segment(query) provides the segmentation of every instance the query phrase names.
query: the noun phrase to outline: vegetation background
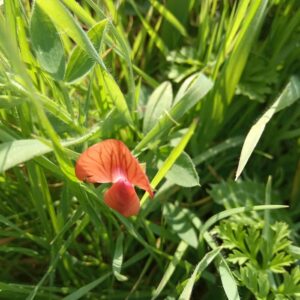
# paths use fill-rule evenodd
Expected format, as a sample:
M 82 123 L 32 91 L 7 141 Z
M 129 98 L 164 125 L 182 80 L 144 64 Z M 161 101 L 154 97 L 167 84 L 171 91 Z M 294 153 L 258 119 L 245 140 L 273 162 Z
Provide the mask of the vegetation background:
M 298 0 L 184 0 L 147 1 L 121 0 L 34 0 L 5 0 L 0 7 L 0 233 L 0 299 L 242 299 L 300 299 L 299 237 L 300 219 L 300 108 L 297 102 L 300 96 L 300 5 Z M 121 139 L 146 166 L 151 183 L 157 192 L 153 202 L 141 195 L 142 209 L 138 216 L 127 219 L 103 205 L 103 192 L 108 185 L 97 187 L 79 182 L 74 175 L 75 160 L 87 147 L 105 138 Z

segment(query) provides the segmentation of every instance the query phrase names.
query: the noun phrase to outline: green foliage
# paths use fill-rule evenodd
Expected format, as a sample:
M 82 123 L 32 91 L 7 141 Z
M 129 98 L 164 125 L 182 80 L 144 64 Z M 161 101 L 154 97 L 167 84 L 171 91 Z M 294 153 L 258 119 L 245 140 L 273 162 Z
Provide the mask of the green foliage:
M 67 65 L 66 72 L 64 80 L 68 82 L 71 82 L 76 80 L 83 76 L 93 67 L 94 63 L 91 59 L 87 54 L 87 53 L 77 46 L 73 50 L 70 56 L 69 61 Z M 107 24 L 107 20 L 102 20 L 91 28 L 87 34 L 94 46 L 97 51 L 101 50 L 100 49 L 104 31 Z
M 296 299 L 300 297 L 299 245 L 300 145 L 300 111 L 296 101 L 299 97 L 300 51 L 300 8 L 298 0 L 250 1 L 211 0 L 167 1 L 64 0 L 0 1 L 0 161 L 0 299 L 212 299 Z M 153 200 L 141 195 L 141 210 L 138 216 L 127 219 L 107 207 L 102 200 L 107 184 L 97 187 L 79 182 L 74 173 L 74 166 L 79 154 L 89 146 L 107 138 L 121 139 L 143 163 L 156 194 Z M 240 155 L 238 174 L 243 177 L 238 181 L 233 180 Z
M 236 265 L 234 275 L 238 278 L 241 285 L 246 287 L 258 299 L 279 299 L 284 296 L 288 297 L 297 296 L 298 280 L 294 281 L 295 286 L 290 287 L 287 279 L 295 276 L 298 266 L 289 271 L 291 267 L 295 265 L 296 260 L 290 252 L 290 247 L 292 243 L 290 239 L 291 233 L 287 224 L 283 222 L 276 222 L 271 226 L 266 239 L 262 237 L 265 226 L 265 222 L 261 220 L 256 222 L 240 223 L 230 219 L 221 222 L 213 231 L 212 234 L 216 235 L 221 242 L 222 247 L 227 250 L 225 256 L 231 266 Z
M 181 240 L 185 242 L 192 247 L 197 248 L 198 244 L 198 240 L 194 223 L 193 225 L 194 217 L 189 210 L 177 207 L 170 203 L 167 203 L 164 207 L 163 214 L 166 219 L 167 224 L 171 227 L 171 230 L 179 236 Z
M 36 53 L 37 59 L 41 65 L 41 67 L 51 74 L 55 79 L 60 80 L 64 77 L 65 67 L 65 62 L 64 51 L 63 46 L 60 39 L 59 34 L 51 21 L 41 8 L 36 4 L 34 6 L 31 18 L 31 24 L 30 28 L 31 32 L 32 45 Z M 47 31 L 47 35 L 43 34 Z
M 187 153 L 183 152 L 178 158 L 172 167 L 168 172 L 166 175 L 166 178 L 170 184 L 173 184 L 184 187 L 190 187 L 199 186 L 199 178 L 194 164 L 192 160 Z M 159 160 L 158 164 L 159 168 L 161 166 L 161 162 Z
M 240 176 L 255 147 L 259 141 L 260 138 L 267 124 L 273 116 L 276 113 L 287 107 L 293 103 L 300 98 L 300 80 L 296 77 L 292 77 L 287 85 L 283 91 L 278 98 L 271 106 L 259 119 L 251 128 L 245 140 L 242 150 L 236 175 L 236 180 Z
M 169 112 L 172 105 L 173 100 L 173 96 L 172 85 L 168 82 L 164 82 L 158 86 L 153 92 L 150 96 L 145 110 L 144 117 L 143 128 L 144 134 L 150 131 L 160 117 Z

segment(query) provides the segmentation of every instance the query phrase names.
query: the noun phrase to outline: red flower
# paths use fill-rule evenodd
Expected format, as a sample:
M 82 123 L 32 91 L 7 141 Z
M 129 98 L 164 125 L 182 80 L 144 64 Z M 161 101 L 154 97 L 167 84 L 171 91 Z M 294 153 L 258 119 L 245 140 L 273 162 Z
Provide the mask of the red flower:
M 104 193 L 104 200 L 107 205 L 126 217 L 135 215 L 139 212 L 140 206 L 139 199 L 135 191 L 134 186 L 135 185 L 148 192 L 151 198 L 153 197 L 153 192 L 147 176 L 141 167 L 138 161 L 131 153 L 125 144 L 120 141 L 112 139 L 108 139 L 92 146 L 82 153 L 76 163 L 75 172 L 78 179 L 84 181 L 92 183 L 113 183 L 111 187 Z

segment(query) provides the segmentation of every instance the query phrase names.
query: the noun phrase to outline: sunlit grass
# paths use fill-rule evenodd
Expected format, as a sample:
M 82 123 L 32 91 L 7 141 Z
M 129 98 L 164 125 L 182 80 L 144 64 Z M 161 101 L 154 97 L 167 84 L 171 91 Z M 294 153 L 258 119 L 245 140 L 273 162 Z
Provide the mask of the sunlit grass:
M 8 0 L 1 4 L 0 21 L 0 243 L 0 299 L 246 299 L 296 299 L 300 294 L 299 250 L 298 245 L 300 182 L 299 144 L 300 136 L 299 82 L 300 64 L 300 8 L 297 0 L 231 1 L 227 0 L 149 1 L 42 0 L 30 1 Z M 74 172 L 76 158 L 88 147 L 107 138 L 121 139 L 146 167 L 146 172 L 157 193 L 152 201 L 139 190 L 142 207 L 139 216 L 126 218 L 106 206 L 102 200 L 107 184 L 98 187 L 78 181 Z M 240 179 L 234 183 L 236 172 Z

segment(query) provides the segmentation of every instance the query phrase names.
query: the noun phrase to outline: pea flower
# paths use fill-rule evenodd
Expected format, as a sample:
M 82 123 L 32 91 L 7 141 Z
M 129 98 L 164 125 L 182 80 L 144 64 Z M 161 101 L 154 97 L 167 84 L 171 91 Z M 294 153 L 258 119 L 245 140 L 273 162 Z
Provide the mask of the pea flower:
M 154 195 L 147 176 L 136 158 L 131 153 L 125 144 L 118 140 L 113 139 L 109 139 L 98 143 L 90 147 L 84 152 L 80 156 L 76 163 L 75 172 L 78 179 L 82 181 L 93 183 L 112 183 L 112 186 L 104 193 L 104 202 L 110 207 L 126 217 L 129 217 L 138 214 L 140 207 L 140 202 L 135 190 L 134 185 L 148 192 L 151 198 Z

